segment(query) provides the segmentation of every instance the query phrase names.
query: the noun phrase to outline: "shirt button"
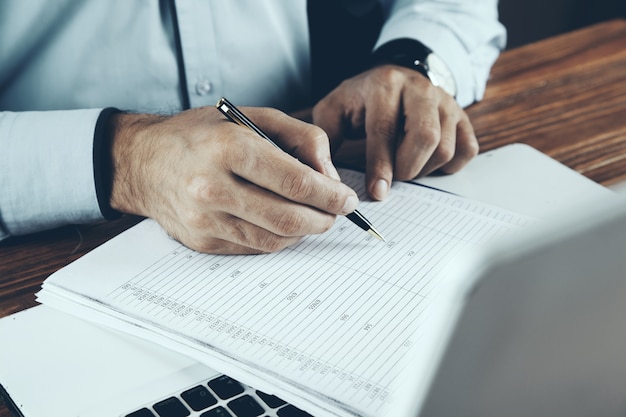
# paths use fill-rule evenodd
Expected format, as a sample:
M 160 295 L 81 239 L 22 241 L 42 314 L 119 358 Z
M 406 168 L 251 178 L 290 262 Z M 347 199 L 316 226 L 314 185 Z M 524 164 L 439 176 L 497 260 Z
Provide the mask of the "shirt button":
M 201 80 L 196 83 L 195 87 L 196 93 L 200 96 L 204 96 L 210 93 L 212 89 L 212 87 L 211 83 L 207 80 Z

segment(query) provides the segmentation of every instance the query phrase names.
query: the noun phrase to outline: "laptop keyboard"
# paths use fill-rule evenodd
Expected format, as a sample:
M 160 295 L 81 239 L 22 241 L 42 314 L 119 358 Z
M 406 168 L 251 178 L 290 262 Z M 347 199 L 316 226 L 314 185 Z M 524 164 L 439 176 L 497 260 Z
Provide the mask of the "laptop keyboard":
M 254 417 L 258 416 L 271 417 L 312 417 L 312 416 L 275 396 L 264 393 L 242 384 L 226 375 L 222 375 L 151 404 L 129 414 L 124 417 L 232 417 Z

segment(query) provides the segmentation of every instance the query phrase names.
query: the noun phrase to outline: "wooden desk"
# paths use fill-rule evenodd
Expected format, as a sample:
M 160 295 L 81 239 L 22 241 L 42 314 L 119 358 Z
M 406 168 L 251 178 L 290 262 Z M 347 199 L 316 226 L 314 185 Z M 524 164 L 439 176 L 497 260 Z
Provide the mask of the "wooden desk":
M 470 107 L 468 111 L 484 151 L 515 142 L 527 143 L 601 184 L 611 185 L 626 178 L 626 20 L 615 20 L 505 52 L 496 63 L 483 101 Z M 0 318 L 35 305 L 34 294 L 48 275 L 74 260 L 137 222 L 139 218 L 127 217 L 110 223 L 63 228 L 53 231 L 13 239 L 0 243 Z M 11 416 L 5 408 L 0 406 L 0 417 Z
M 626 20 L 621 19 L 608 22 L 505 52 L 496 63 L 483 101 L 468 110 L 484 151 L 510 143 L 519 142 L 531 145 L 591 179 L 604 185 L 612 185 L 626 178 Z

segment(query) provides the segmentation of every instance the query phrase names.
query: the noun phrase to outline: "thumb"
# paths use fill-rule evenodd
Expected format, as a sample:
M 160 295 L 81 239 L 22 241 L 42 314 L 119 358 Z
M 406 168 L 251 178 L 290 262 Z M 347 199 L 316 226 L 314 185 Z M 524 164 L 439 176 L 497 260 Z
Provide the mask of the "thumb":
M 341 146 L 344 138 L 345 123 L 343 118 L 341 109 L 339 105 L 334 105 L 332 100 L 325 99 L 321 101 L 313 108 L 312 117 L 312 122 L 323 130 L 328 137 L 331 155 L 334 155 Z

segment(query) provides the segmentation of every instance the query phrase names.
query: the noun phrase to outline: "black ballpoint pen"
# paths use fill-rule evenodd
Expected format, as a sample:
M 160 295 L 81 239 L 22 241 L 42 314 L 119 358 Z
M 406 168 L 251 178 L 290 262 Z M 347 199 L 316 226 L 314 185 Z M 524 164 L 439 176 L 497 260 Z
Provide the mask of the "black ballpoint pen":
M 279 149 L 282 149 L 275 143 L 259 128 L 231 103 L 227 99 L 222 97 L 216 105 L 216 108 L 230 120 L 235 123 L 248 128 L 255 132 L 274 146 Z M 366 231 L 379 240 L 386 241 L 384 238 L 364 216 L 356 209 L 355 211 L 346 215 L 347 218 L 362 229 Z

